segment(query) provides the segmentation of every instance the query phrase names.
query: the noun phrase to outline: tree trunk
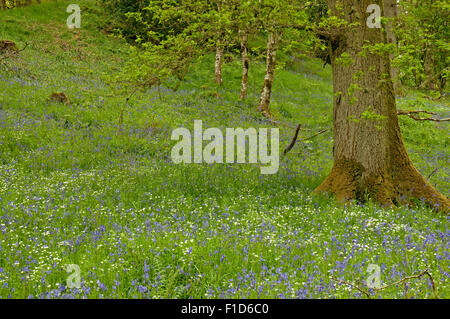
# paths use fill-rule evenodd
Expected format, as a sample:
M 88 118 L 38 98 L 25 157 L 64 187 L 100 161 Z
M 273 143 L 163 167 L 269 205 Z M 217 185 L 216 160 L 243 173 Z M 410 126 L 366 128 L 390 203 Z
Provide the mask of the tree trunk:
M 425 81 L 422 83 L 420 87 L 432 90 L 436 89 L 435 88 L 435 80 L 434 63 L 434 59 L 432 50 L 428 48 L 425 53 L 424 69 L 426 77 Z
M 384 9 L 383 9 L 385 17 L 389 19 L 386 25 L 387 42 L 394 44 L 397 49 L 397 39 L 394 30 L 395 21 L 398 16 L 397 5 L 397 0 L 383 0 Z M 399 78 L 399 69 L 396 67 L 391 67 L 391 76 L 393 83 L 394 87 L 394 91 L 396 95 L 403 95 L 402 90 L 402 86 L 401 82 Z M 392 62 L 395 57 L 395 53 L 390 53 L 389 57 Z
M 276 63 L 276 53 L 278 46 L 279 42 L 281 39 L 281 34 L 276 32 L 270 32 L 268 37 L 267 46 L 266 69 L 266 73 L 260 98 L 258 107 L 258 111 L 264 115 L 268 117 L 270 116 L 270 101 Z
M 365 22 L 369 14 L 365 11 L 370 4 L 377 3 L 381 6 L 381 0 L 341 0 L 342 11 L 336 8 L 337 0 L 328 0 L 328 6 L 332 15 L 337 16 L 349 22 L 349 26 L 329 31 L 329 41 L 333 78 L 334 100 L 333 118 L 334 126 L 334 164 L 330 174 L 315 192 L 329 192 L 335 194 L 340 201 L 354 199 L 363 201 L 366 194 L 383 205 L 394 205 L 410 203 L 412 198 L 421 199 L 436 209 L 449 213 L 450 203 L 448 198 L 434 189 L 418 171 L 410 160 L 404 145 L 398 121 L 393 84 L 390 76 L 390 64 L 389 55 L 368 50 L 362 55 L 363 46 L 386 43 L 386 36 L 381 29 L 369 28 Z
M 247 95 L 248 87 L 248 72 L 249 68 L 248 47 L 248 41 L 247 34 L 243 31 L 239 30 L 241 46 L 242 64 L 242 68 L 243 66 L 242 73 L 241 85 L 240 98 L 242 99 L 246 99 Z
M 222 76 L 222 70 L 223 58 L 224 48 L 219 43 L 216 47 L 215 69 L 215 82 L 218 84 L 222 85 L 223 81 Z

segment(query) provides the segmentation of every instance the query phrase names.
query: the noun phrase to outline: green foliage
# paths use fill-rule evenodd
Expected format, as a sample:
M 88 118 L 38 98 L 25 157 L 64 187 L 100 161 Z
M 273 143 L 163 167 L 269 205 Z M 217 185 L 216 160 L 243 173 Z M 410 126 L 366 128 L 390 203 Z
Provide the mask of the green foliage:
M 365 110 L 363 111 L 359 117 L 357 117 L 353 115 L 349 116 L 349 118 L 348 119 L 356 123 L 360 123 L 362 119 L 363 120 L 371 121 L 379 131 L 380 130 L 382 129 L 382 123 L 386 118 L 386 116 L 381 115 L 373 111 L 371 106 L 370 106 Z
M 240 62 L 238 58 L 224 65 L 223 75 L 228 86 L 216 87 L 211 78 L 212 54 L 202 55 L 192 64 L 176 93 L 161 84 L 161 100 L 156 88 L 136 92 L 130 99 L 127 84 L 113 78 L 129 60 L 138 58 L 125 41 L 98 32 L 104 18 L 92 1 L 79 0 L 84 7 L 82 30 L 70 30 L 65 27 L 65 1 L 0 12 L 0 33 L 2 38 L 14 40 L 21 48 L 27 40 L 30 46 L 18 56 L 5 62 L 0 69 L 0 296 L 15 298 L 39 297 L 46 298 L 190 298 L 365 298 L 347 287 L 336 284 L 330 276 L 337 276 L 351 282 L 365 281 L 368 262 L 382 265 L 382 281 L 388 283 L 428 268 L 432 271 L 441 298 L 449 298 L 448 262 L 445 258 L 448 248 L 448 220 L 420 204 L 412 208 L 383 209 L 373 204 L 340 206 L 329 197 L 311 197 L 311 192 L 330 171 L 332 163 L 332 134 L 325 133 L 310 140 L 305 139 L 324 127 L 332 130 L 332 106 L 333 94 L 330 68 L 308 58 L 294 59 L 278 72 L 273 88 L 274 112 L 280 122 L 281 149 L 290 143 L 294 128 L 299 122 L 303 125 L 296 145 L 281 163 L 279 175 L 262 176 L 255 165 L 175 165 L 170 161 L 171 131 L 179 125 L 192 129 L 194 119 L 201 119 L 210 127 L 272 127 L 251 108 L 257 101 L 265 65 L 256 61 L 249 72 L 249 101 L 238 100 Z M 448 153 L 450 141 L 446 127 L 433 123 L 419 123 L 407 117 L 400 122 L 407 149 L 418 170 L 425 176 L 440 168 L 429 180 L 444 193 L 449 191 Z M 435 102 L 414 91 L 398 102 L 400 109 L 415 106 L 447 116 L 449 101 L 445 95 Z M 430 298 L 432 294 L 426 279 L 409 282 L 407 292 L 394 286 L 375 296 L 386 298 Z M 83 287 L 80 291 L 65 289 L 67 276 L 64 265 L 74 263 L 80 266 Z M 69 106 L 47 102 L 52 91 L 65 91 L 73 103 Z M 143 66 L 139 79 L 143 79 L 152 72 Z M 207 92 L 217 92 L 220 98 L 213 97 Z M 159 74 L 168 75 L 162 67 Z
M 337 59 L 336 57 L 336 63 L 341 64 L 345 66 L 349 66 L 353 64 L 354 61 L 353 60 L 347 52 L 343 52 Z
M 108 11 L 108 14 L 112 16 L 112 19 L 108 19 L 113 26 L 117 33 L 121 35 L 125 38 L 129 40 L 135 40 L 139 36 L 145 36 L 145 25 L 140 22 L 133 19 L 128 19 L 127 13 L 132 12 L 139 12 L 143 10 L 146 5 L 147 1 L 139 0 L 97 0 L 97 1 L 101 7 Z
M 142 44 L 142 49 L 134 47 L 130 47 L 130 57 L 126 62 L 120 73 L 114 77 L 113 81 L 117 83 L 121 81 L 124 85 L 121 87 L 127 92 L 132 92 L 138 89 L 146 90 L 156 86 L 163 84 L 175 90 L 179 87 L 179 81 L 183 80 L 192 62 L 199 57 L 200 54 L 194 42 L 179 36 L 177 37 L 171 37 L 157 45 L 149 43 Z
M 450 45 L 448 41 L 450 37 L 450 30 L 449 26 L 450 16 L 450 8 L 447 1 L 422 0 L 424 1 L 399 1 L 399 16 L 398 25 L 396 31 L 398 38 L 398 56 L 393 65 L 400 67 L 401 71 L 401 78 L 403 82 L 409 85 L 418 87 L 426 81 L 431 82 L 434 88 L 443 91 L 446 87 L 446 80 L 450 71 L 449 67 Z

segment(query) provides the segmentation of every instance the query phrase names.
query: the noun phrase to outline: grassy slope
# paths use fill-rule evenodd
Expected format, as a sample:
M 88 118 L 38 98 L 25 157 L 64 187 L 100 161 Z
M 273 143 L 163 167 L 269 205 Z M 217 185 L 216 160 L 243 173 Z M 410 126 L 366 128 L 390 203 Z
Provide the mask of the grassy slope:
M 264 177 L 255 165 L 173 165 L 170 161 L 170 131 L 180 125 L 193 129 L 193 119 L 202 119 L 205 127 L 269 127 L 254 110 L 264 70 L 263 64 L 252 64 L 250 71 L 250 98 L 245 103 L 238 100 L 240 70 L 238 58 L 224 66 L 225 86 L 216 88 L 212 80 L 212 56 L 207 56 L 193 68 L 186 81 L 176 93 L 162 89 L 162 99 L 154 89 L 134 96 L 127 105 L 118 88 L 107 84 L 108 75 L 116 73 L 127 56 L 127 45 L 100 32 L 101 12 L 89 1 L 79 1 L 82 5 L 82 29 L 73 31 L 65 27 L 65 3 L 49 3 L 0 13 L 0 38 L 15 40 L 21 48 L 28 41 L 30 46 L 0 70 L 0 297 L 83 297 L 361 297 L 358 293 L 331 281 L 331 275 L 355 282 L 366 280 L 368 263 L 381 265 L 383 283 L 430 267 L 442 297 L 450 297 L 448 237 L 448 220 L 423 207 L 382 210 L 373 205 L 346 207 L 336 206 L 332 199 L 311 197 L 310 192 L 325 177 L 331 166 L 331 133 L 322 134 L 311 141 L 299 142 L 282 163 L 278 174 Z M 303 61 L 277 73 L 273 98 L 273 110 L 279 120 L 292 127 L 302 122 L 304 138 L 323 128 L 331 128 L 331 77 L 329 69 L 314 61 Z M 415 164 L 426 175 L 439 168 L 430 180 L 445 194 L 449 192 L 448 133 L 446 124 L 420 123 L 403 118 L 401 123 L 407 147 Z M 399 108 L 424 108 L 448 115 L 448 103 L 428 101 L 414 93 L 399 102 Z M 73 263 L 81 266 L 82 287 L 80 291 L 66 289 L 65 265 Z M 411 283 L 407 296 L 431 296 L 429 283 L 425 279 Z M 73 102 L 71 106 L 49 103 L 47 97 L 54 91 L 65 91 Z M 294 129 L 281 126 L 281 149 L 290 142 Z M 404 297 L 404 290 L 393 288 L 382 292 L 381 297 Z

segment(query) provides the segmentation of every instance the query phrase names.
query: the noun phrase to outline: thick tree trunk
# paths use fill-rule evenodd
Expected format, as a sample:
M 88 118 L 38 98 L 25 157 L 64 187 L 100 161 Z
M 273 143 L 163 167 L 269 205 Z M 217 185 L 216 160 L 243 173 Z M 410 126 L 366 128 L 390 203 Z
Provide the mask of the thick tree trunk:
M 248 72 L 249 68 L 248 47 L 248 41 L 247 34 L 243 31 L 239 31 L 241 45 L 242 67 L 242 74 L 241 85 L 240 98 L 242 99 L 246 99 L 247 95 L 248 87 Z
M 398 16 L 397 5 L 397 0 L 383 0 L 384 9 L 383 9 L 385 17 L 389 19 L 386 25 L 387 42 L 394 44 L 397 48 L 397 39 L 394 30 L 395 20 Z M 394 87 L 394 91 L 396 95 L 403 95 L 402 90 L 402 85 L 399 76 L 399 69 L 395 67 L 391 67 L 391 76 L 393 83 Z M 390 53 L 389 57 L 392 62 L 395 57 L 395 53 Z
M 390 63 L 389 56 L 367 50 L 362 54 L 363 46 L 386 43 L 386 36 L 381 29 L 369 28 L 366 23 L 367 15 L 366 10 L 369 5 L 375 3 L 381 6 L 381 0 L 347 0 L 339 1 L 342 5 L 342 12 L 336 8 L 336 0 L 328 0 L 328 6 L 333 16 L 338 16 L 353 24 L 340 31 L 331 30 L 334 35 L 330 35 L 330 46 L 334 94 L 334 163 L 331 173 L 315 191 L 320 192 L 329 192 L 335 194 L 339 200 L 344 201 L 352 199 L 364 200 L 366 193 L 381 204 L 393 205 L 410 203 L 411 198 L 421 199 L 435 208 L 448 212 L 450 208 L 450 200 L 435 190 L 418 171 L 410 160 L 404 145 L 398 121 L 393 85 L 390 76 Z M 343 60 L 352 62 L 343 64 Z
M 224 49 L 222 45 L 218 44 L 216 47 L 215 69 L 215 81 L 216 83 L 221 85 L 223 82 L 222 75 L 222 71 L 223 57 Z
M 274 77 L 275 68 L 276 64 L 276 53 L 279 43 L 281 39 L 281 34 L 276 32 L 270 32 L 268 37 L 267 46 L 266 69 L 266 73 L 260 98 L 258 106 L 258 111 L 262 113 L 266 116 L 270 116 L 270 106 L 271 94 Z

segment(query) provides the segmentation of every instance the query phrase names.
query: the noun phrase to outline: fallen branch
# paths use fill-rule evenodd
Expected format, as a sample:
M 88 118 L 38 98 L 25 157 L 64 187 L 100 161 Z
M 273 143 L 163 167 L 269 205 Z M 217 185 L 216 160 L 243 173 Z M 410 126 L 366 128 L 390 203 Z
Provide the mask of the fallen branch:
M 435 284 L 432 276 L 430 273 L 428 268 L 421 273 L 416 275 L 408 276 L 405 277 L 396 282 L 389 284 L 379 288 L 374 288 L 374 290 L 379 291 L 398 284 L 405 282 L 408 280 L 413 279 L 420 278 L 426 275 L 429 277 L 431 282 L 433 291 L 436 299 L 439 299 L 439 296 L 437 294 Z
M 333 277 L 330 278 L 340 283 L 346 284 L 347 285 L 359 291 L 364 294 L 368 297 L 370 298 L 370 293 L 367 291 L 351 283 L 347 282 L 346 281 L 337 279 Z
M 296 142 L 298 137 L 298 134 L 301 128 L 301 124 L 298 124 L 297 128 L 296 129 L 295 133 L 291 142 L 288 147 L 284 150 L 283 155 L 284 156 L 292 149 Z
M 419 114 L 421 113 L 438 116 L 438 114 L 429 111 L 419 110 L 410 110 L 412 111 L 406 110 L 398 110 L 397 113 L 399 115 L 404 115 L 408 116 L 413 119 L 419 121 L 426 121 L 443 122 L 450 121 L 450 118 L 439 119 L 433 118 L 423 118 L 415 116 L 415 114 Z
M 428 276 L 431 282 L 433 292 L 436 299 L 440 299 L 438 295 L 436 290 L 436 286 L 433 278 L 428 268 L 418 274 L 410 276 L 407 276 L 393 283 L 377 288 L 371 288 L 375 291 L 380 291 L 385 289 L 402 283 L 406 283 L 407 280 L 420 278 L 426 275 Z M 347 285 L 355 289 L 356 289 L 370 298 L 370 292 L 351 283 L 331 277 L 331 279 L 332 279 L 336 281 Z

